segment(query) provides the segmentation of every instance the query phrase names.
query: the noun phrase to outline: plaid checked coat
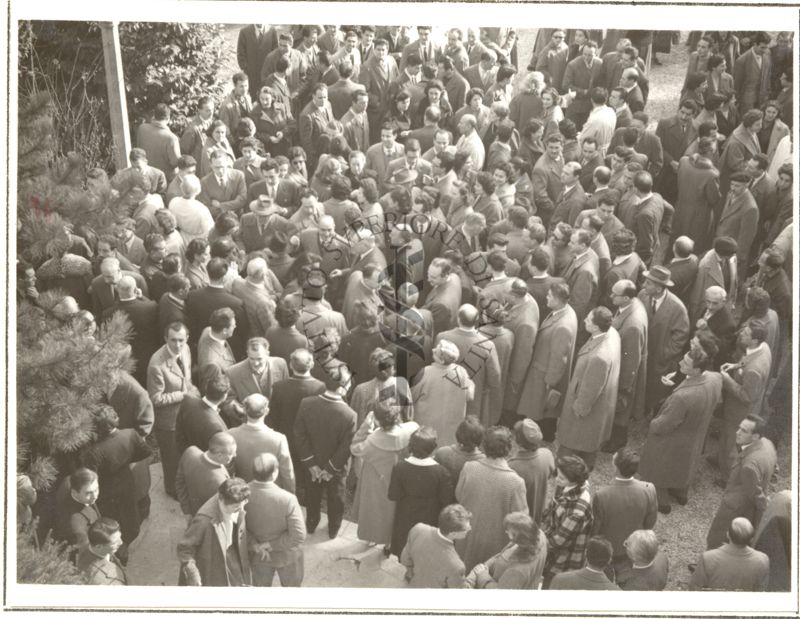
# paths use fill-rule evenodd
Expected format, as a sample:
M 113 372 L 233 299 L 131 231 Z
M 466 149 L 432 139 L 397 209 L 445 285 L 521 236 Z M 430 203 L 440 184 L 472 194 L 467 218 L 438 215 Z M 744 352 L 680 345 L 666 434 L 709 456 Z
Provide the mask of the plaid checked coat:
M 577 486 L 565 492 L 561 487 L 556 488 L 555 497 L 543 516 L 542 528 L 547 537 L 548 553 L 544 572 L 546 583 L 556 574 L 583 567 L 586 550 L 586 545 L 592 529 L 593 517 L 591 506 L 591 498 L 587 483 Z

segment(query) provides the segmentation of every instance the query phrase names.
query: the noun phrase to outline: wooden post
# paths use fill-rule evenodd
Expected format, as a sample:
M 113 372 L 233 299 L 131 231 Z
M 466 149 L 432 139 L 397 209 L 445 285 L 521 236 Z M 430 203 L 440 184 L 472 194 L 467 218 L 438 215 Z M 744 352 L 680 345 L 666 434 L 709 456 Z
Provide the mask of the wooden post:
M 118 22 L 100 22 L 101 29 L 105 70 L 108 93 L 108 98 L 114 151 L 114 161 L 118 170 L 128 167 L 128 156 L 132 147 L 129 129 L 126 96 L 124 84 L 122 60 L 119 39 Z

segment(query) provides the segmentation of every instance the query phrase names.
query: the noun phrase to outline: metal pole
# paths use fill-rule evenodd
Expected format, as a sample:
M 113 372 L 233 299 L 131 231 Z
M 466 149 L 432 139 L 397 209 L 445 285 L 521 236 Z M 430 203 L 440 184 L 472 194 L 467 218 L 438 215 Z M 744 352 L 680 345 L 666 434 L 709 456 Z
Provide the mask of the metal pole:
M 112 134 L 114 149 L 114 161 L 119 171 L 128 166 L 128 155 L 132 147 L 129 129 L 126 96 L 124 84 L 123 69 L 119 39 L 118 22 L 100 22 L 104 60 Z

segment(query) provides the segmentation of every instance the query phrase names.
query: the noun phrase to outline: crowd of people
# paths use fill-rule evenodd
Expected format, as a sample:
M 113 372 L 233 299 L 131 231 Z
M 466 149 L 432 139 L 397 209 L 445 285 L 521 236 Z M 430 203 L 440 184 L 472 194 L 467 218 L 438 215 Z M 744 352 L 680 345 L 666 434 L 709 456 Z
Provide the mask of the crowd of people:
M 18 262 L 18 301 L 36 304 L 42 290 L 61 288 L 68 294 L 54 310 L 82 337 L 93 338 L 97 324 L 122 311 L 132 323 L 133 374 L 122 377 L 96 421 L 96 438 L 75 471 L 66 471 L 56 502 L 54 537 L 74 546 L 76 563 L 92 584 L 129 584 L 123 567 L 149 508 L 146 464 L 157 446 L 167 494 L 179 502 L 187 527 L 177 546 L 181 585 L 231 586 L 303 584 L 303 545 L 326 513 L 328 536 L 337 537 L 347 509 L 361 539 L 402 563 L 409 587 L 663 590 L 672 569 L 653 529 L 659 516 L 692 503 L 699 461 L 706 453 L 724 493 L 690 577 L 691 589 L 789 591 L 790 493 L 770 493 L 778 441 L 791 446 L 792 227 L 792 39 L 787 33 L 694 32 L 685 82 L 674 94 L 674 112 L 653 124 L 647 110 L 651 83 L 641 49 L 622 31 L 548 30 L 530 59 L 518 58 L 517 33 L 511 28 L 451 29 L 438 41 L 430 28 L 253 25 L 241 29 L 231 91 L 221 102 L 205 95 L 181 136 L 169 130 L 170 108 L 160 103 L 138 131 L 129 166 L 110 180 L 130 211 L 113 226 L 75 244 L 69 255 L 85 272 Z M 613 454 L 614 480 L 596 487 L 589 484 L 599 452 Z M 23 476 L 18 487 L 23 510 L 36 499 Z

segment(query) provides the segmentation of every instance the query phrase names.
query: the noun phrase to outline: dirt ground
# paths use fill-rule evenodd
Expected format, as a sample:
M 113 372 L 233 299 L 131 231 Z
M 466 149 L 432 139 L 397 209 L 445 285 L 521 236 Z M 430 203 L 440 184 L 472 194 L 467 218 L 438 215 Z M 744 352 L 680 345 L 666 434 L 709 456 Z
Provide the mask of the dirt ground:
M 689 490 L 689 503 L 683 507 L 675 505 L 669 515 L 659 515 L 655 529 L 671 564 L 667 590 L 687 590 L 690 573 L 687 569 L 687 563 L 696 562 L 699 553 L 705 549 L 705 538 L 710 524 L 721 498 L 721 489 L 713 484 L 716 473 L 702 458 L 699 465 L 694 484 Z M 653 64 L 650 74 L 650 94 L 646 110 L 651 118 L 650 127 L 653 131 L 659 119 L 675 113 L 679 93 L 685 74 L 689 52 L 685 44 L 689 31 L 682 31 L 680 43 L 672 46 L 671 54 L 658 54 L 661 65 Z M 774 478 L 772 490 L 777 491 L 791 487 L 791 472 L 790 447 L 785 445 L 778 449 L 780 473 Z M 614 473 L 610 455 L 601 454 L 590 480 L 590 485 L 595 488 L 605 485 L 613 479 Z M 523 72 L 531 56 L 537 29 L 521 29 L 518 55 L 520 68 Z M 235 51 L 239 25 L 231 25 L 226 28 L 226 38 L 231 44 L 230 60 L 220 78 L 228 80 L 233 72 L 237 70 Z M 646 436 L 647 422 L 642 420 L 631 428 L 630 446 L 641 447 Z M 716 453 L 716 440 L 711 438 L 706 448 L 706 454 Z

